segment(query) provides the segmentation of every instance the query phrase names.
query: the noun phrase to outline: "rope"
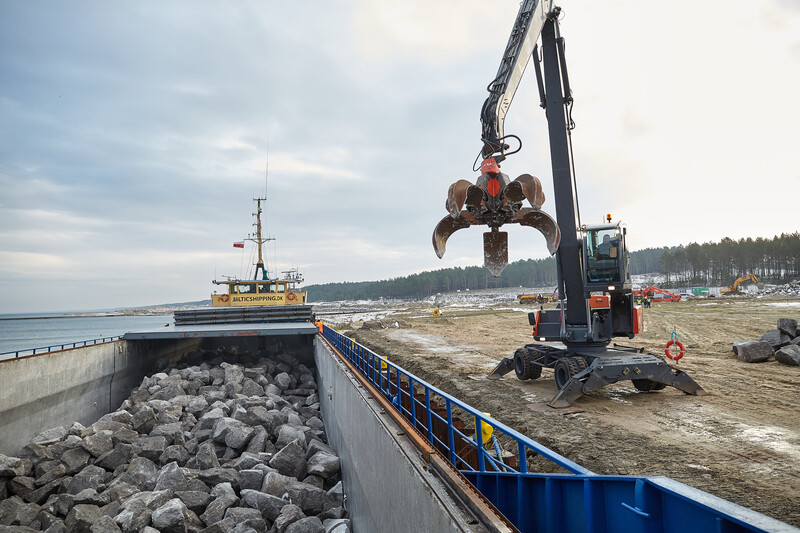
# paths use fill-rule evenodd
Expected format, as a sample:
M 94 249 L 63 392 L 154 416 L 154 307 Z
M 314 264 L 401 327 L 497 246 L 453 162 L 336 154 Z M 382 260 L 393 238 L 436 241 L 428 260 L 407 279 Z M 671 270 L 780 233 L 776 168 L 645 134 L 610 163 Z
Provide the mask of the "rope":
M 502 456 L 501 450 L 497 439 L 494 435 L 492 435 L 492 439 L 495 450 L 497 457 L 501 464 L 505 465 Z
M 676 329 L 674 326 L 671 331 L 670 328 L 664 315 L 663 311 L 660 311 L 660 314 L 664 323 L 664 327 L 665 333 L 670 334 L 670 340 L 677 340 L 677 334 Z M 684 336 L 688 338 L 691 344 L 697 344 L 697 340 L 693 336 L 686 332 L 684 332 Z

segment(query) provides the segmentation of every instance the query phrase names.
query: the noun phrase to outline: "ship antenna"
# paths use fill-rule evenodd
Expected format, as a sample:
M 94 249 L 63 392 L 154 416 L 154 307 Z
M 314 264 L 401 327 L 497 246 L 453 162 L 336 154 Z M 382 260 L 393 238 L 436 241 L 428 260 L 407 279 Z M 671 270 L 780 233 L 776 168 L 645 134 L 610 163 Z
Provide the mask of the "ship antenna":
M 252 225 L 256 226 L 256 233 L 255 238 L 251 237 L 247 239 L 257 244 L 258 256 L 254 278 L 259 280 L 259 270 L 261 270 L 261 279 L 265 280 L 269 279 L 268 272 L 264 262 L 262 246 L 265 242 L 275 240 L 273 237 L 262 237 L 262 223 L 261 218 L 262 210 L 261 201 L 266 202 L 267 198 L 268 172 L 269 146 L 269 136 L 267 142 L 267 159 L 265 169 L 265 187 L 263 197 L 254 198 L 253 200 L 257 202 L 257 212 L 252 214 L 258 220 Z
M 267 135 L 267 160 L 266 169 L 264 173 L 264 197 L 266 200 L 267 194 L 267 184 L 269 181 L 269 132 Z
M 275 240 L 273 237 L 262 237 L 262 226 L 261 217 L 262 211 L 261 202 L 266 201 L 266 197 L 260 197 L 252 199 L 257 202 L 257 212 L 252 214 L 258 220 L 253 224 L 256 228 L 256 234 L 247 239 L 257 244 L 258 256 L 256 266 L 255 279 L 258 279 L 259 271 L 260 269 L 262 273 L 262 279 L 265 280 L 269 279 L 267 270 L 264 263 L 263 256 L 262 246 L 265 242 Z

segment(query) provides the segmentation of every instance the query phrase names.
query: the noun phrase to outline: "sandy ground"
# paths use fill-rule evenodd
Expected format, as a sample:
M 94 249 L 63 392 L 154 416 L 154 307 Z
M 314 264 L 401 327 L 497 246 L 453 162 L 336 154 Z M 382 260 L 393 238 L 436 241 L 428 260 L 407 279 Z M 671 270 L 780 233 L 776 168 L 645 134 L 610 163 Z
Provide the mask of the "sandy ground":
M 500 359 L 532 340 L 526 314 L 527 307 L 514 303 L 512 293 L 469 301 L 463 294 L 453 302 L 442 304 L 442 317 L 433 317 L 431 304 L 388 305 L 371 314 L 337 315 L 341 329 L 350 329 L 351 336 L 425 380 L 599 474 L 632 475 L 663 475 L 800 527 L 800 367 L 789 367 L 774 361 L 757 364 L 741 363 L 730 351 L 734 339 L 757 339 L 781 317 L 800 318 L 800 301 L 783 299 L 721 298 L 656 304 L 645 312 L 645 333 L 628 342 L 659 354 L 674 328 L 688 351 L 677 366 L 691 375 L 709 394 L 702 397 L 686 395 L 674 388 L 648 393 L 636 391 L 630 382 L 619 383 L 582 397 L 572 409 L 554 410 L 544 405 L 557 393 L 551 371 L 546 369 L 539 380 L 519 381 L 512 371 L 502 382 L 484 379 Z M 363 319 L 383 318 L 388 329 L 363 329 Z M 409 323 L 410 328 L 391 327 L 395 318 Z

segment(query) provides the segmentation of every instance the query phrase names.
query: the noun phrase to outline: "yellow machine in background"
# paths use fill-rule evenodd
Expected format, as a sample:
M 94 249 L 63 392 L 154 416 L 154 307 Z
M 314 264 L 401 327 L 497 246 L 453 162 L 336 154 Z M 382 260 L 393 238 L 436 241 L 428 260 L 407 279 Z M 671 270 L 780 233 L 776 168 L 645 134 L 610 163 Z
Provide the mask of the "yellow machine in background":
M 751 273 L 746 274 L 748 275 L 741 276 L 735 280 L 731 287 L 721 289 L 721 294 L 729 294 L 738 293 L 740 284 L 745 281 L 751 281 L 758 285 L 759 282 L 755 275 Z
M 521 304 L 553 303 L 558 299 L 554 295 L 550 294 L 539 293 L 537 294 L 522 294 L 516 296 Z

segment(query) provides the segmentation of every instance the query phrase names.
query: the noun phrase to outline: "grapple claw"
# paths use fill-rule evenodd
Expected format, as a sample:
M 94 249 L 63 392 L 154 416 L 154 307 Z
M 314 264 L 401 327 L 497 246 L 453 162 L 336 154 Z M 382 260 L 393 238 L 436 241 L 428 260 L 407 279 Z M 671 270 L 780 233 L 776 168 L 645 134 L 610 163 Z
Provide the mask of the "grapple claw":
M 466 180 L 458 180 L 449 187 L 446 203 L 446 208 L 452 218 L 458 217 L 467 196 L 467 190 L 473 186 L 472 183 Z
M 508 233 L 494 230 L 483 234 L 484 242 L 484 266 L 496 277 L 500 276 L 503 270 L 508 263 Z
M 457 217 L 445 216 L 436 226 L 432 236 L 432 240 L 433 246 L 438 257 L 442 258 L 445 252 L 446 244 L 449 237 L 456 231 L 470 226 L 471 224 L 467 219 L 459 214 Z M 470 215 L 468 211 L 461 212 Z
M 516 222 L 521 225 L 531 227 L 540 231 L 546 239 L 548 250 L 552 256 L 555 254 L 559 246 L 561 237 L 560 230 L 555 220 L 548 214 L 537 209 L 527 208 L 522 208 L 516 213 L 512 222 Z
M 526 199 L 526 197 L 524 193 L 522 184 L 515 180 L 506 187 L 504 191 L 505 197 L 512 203 L 519 203 Z
M 472 208 L 476 210 L 481 211 L 481 207 L 483 202 L 484 197 L 483 190 L 479 187 L 472 185 L 468 189 L 466 195 L 466 199 L 465 203 L 468 208 Z
M 529 174 L 523 174 L 518 177 L 511 183 L 519 183 L 524 195 L 533 207 L 537 209 L 541 208 L 545 200 L 545 196 L 542 189 L 541 182 L 535 177 Z

